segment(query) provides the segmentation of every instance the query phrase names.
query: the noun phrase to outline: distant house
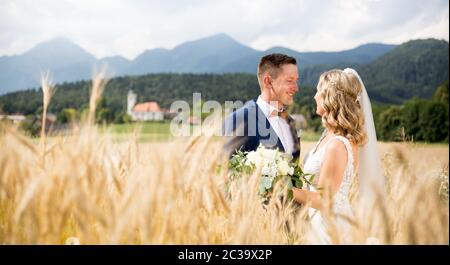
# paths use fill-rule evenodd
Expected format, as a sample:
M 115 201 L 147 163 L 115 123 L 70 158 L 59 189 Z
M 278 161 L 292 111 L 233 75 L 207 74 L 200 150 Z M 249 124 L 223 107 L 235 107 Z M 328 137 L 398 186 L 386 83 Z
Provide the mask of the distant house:
M 19 115 L 15 114 L 17 115 L 0 115 L 0 120 L 5 119 L 11 121 L 15 124 L 18 124 L 26 119 L 27 118 L 23 115 Z
M 60 124 L 57 123 L 57 117 L 55 114 L 51 113 L 47 113 L 46 116 L 46 127 L 45 129 L 46 133 L 59 131 L 61 130 L 60 126 L 61 128 Z M 42 125 L 42 116 L 40 115 L 36 115 L 31 121 L 34 127 L 35 126 L 40 132 Z
M 57 116 L 55 114 L 51 113 L 47 113 L 46 116 L 46 123 L 50 123 L 49 122 L 52 124 L 56 122 L 57 120 Z
M 18 114 L 8 115 L 4 115 L 0 114 L 0 121 L 6 121 L 13 124 L 15 126 L 20 126 L 26 131 L 32 135 L 37 136 L 41 132 L 42 124 L 42 115 L 29 115 L 27 118 L 23 115 Z M 46 122 L 45 133 L 60 131 L 61 124 L 57 123 L 57 116 L 52 113 L 46 113 Z
M 201 123 L 201 119 L 199 117 L 195 116 L 189 116 L 188 119 L 189 124 L 194 125 L 199 125 Z
M 294 119 L 296 126 L 296 128 L 305 129 L 307 126 L 307 121 L 303 114 L 291 114 L 290 116 Z
M 136 104 L 136 100 L 137 96 L 131 89 L 128 94 L 127 105 L 127 113 L 131 116 L 132 120 L 137 121 L 159 121 L 164 120 L 164 111 L 162 110 L 157 102 L 148 102 L 140 103 Z

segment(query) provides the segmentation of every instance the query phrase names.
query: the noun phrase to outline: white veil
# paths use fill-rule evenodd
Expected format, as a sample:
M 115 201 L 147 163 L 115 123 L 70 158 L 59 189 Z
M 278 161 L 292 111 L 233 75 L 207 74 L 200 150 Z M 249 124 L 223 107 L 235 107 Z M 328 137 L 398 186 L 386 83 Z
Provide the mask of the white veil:
M 383 190 L 384 186 L 384 177 L 381 166 L 379 154 L 377 146 L 377 139 L 372 112 L 370 100 L 363 82 L 357 72 L 351 68 L 347 68 L 343 71 L 348 74 L 352 74 L 357 77 L 362 87 L 362 91 L 359 97 L 360 104 L 363 111 L 365 123 L 364 127 L 366 131 L 368 140 L 366 144 L 359 149 L 359 168 L 358 172 L 359 180 L 359 194 L 360 202 L 366 204 L 376 198 L 375 193 Z

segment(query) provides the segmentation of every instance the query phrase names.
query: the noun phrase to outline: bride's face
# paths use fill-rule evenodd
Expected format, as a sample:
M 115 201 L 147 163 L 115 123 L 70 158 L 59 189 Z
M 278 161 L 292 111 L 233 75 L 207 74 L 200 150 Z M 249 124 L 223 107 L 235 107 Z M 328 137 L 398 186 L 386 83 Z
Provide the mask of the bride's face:
M 316 112 L 319 116 L 323 116 L 323 115 L 325 112 L 325 110 L 323 106 L 323 97 L 321 93 L 317 90 L 316 89 L 316 93 L 314 97 L 314 98 L 316 102 Z

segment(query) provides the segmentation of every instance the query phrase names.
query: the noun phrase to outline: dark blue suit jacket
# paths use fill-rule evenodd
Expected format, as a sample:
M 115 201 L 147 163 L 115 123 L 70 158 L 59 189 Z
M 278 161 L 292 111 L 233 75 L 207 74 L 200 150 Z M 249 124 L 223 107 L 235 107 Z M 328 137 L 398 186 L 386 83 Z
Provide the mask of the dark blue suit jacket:
M 241 108 L 235 111 L 225 118 L 223 131 L 228 140 L 225 145 L 225 149 L 231 156 L 236 150 L 249 151 L 254 151 L 261 144 L 268 148 L 277 148 L 281 151 L 285 151 L 280 139 L 273 129 L 262 111 L 256 103 L 256 100 L 252 100 L 248 102 Z M 294 159 L 298 159 L 300 155 L 300 139 L 297 135 L 294 121 L 289 115 L 287 119 L 293 137 L 294 149 L 292 155 Z

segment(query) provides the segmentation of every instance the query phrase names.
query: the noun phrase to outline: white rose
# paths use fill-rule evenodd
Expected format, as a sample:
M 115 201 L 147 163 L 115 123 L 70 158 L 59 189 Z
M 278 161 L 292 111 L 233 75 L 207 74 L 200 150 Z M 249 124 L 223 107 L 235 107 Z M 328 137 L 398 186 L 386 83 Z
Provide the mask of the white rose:
M 267 176 L 274 178 L 277 174 L 277 170 L 276 166 L 272 163 L 271 164 L 265 163 L 261 170 L 261 174 Z
M 263 159 L 264 163 L 271 163 L 275 162 L 277 153 L 277 150 L 269 149 L 262 148 L 260 152 Z
M 293 168 L 289 166 L 288 162 L 285 160 L 281 160 L 278 164 L 278 168 L 280 175 L 292 175 L 294 170 Z
M 294 173 L 294 168 L 293 167 L 289 167 L 288 175 L 293 175 Z
M 247 158 L 245 164 L 245 165 L 249 165 L 248 166 L 252 164 L 258 167 L 261 164 L 262 160 L 260 154 L 254 151 L 252 151 L 248 153 L 246 157 Z

